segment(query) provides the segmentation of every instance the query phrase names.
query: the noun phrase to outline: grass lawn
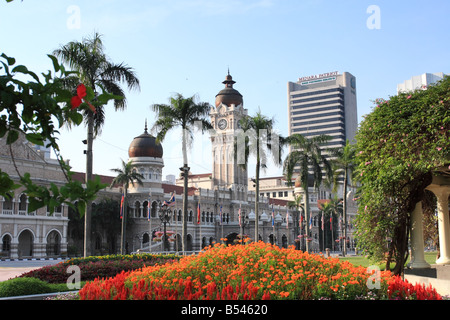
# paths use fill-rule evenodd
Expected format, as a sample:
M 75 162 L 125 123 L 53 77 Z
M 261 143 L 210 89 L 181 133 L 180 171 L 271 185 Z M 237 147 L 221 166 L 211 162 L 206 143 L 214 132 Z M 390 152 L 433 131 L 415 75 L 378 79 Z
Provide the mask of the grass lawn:
M 372 265 L 376 265 L 380 267 L 381 271 L 385 269 L 385 264 L 383 263 L 379 263 L 375 264 L 368 259 L 362 256 L 350 256 L 348 257 L 338 257 L 342 260 L 346 260 L 350 262 L 354 265 L 356 266 L 360 265 L 366 267 L 368 267 Z M 435 264 L 437 253 L 437 252 L 433 251 L 435 252 L 425 252 L 425 260 L 430 264 Z M 396 264 L 391 264 L 391 269 L 394 265 Z M 411 261 L 408 259 L 407 264 Z

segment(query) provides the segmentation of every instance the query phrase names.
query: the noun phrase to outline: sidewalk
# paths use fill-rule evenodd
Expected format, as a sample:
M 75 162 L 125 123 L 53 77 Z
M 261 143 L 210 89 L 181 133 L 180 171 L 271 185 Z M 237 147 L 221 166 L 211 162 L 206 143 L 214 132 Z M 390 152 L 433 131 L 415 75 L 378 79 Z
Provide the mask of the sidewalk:
M 14 278 L 22 274 L 35 269 L 39 269 L 41 267 L 0 267 L 0 281 L 5 281 L 9 279 Z

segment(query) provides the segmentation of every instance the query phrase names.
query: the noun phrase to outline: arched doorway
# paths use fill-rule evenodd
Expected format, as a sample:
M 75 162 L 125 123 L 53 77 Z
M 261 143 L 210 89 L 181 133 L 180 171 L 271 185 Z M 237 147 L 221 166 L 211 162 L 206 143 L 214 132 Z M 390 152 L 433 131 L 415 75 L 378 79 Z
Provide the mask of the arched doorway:
M 47 239 L 46 252 L 47 256 L 59 256 L 61 252 L 61 238 L 59 232 L 58 232 L 54 230 L 48 234 Z
M 269 237 L 269 243 L 273 245 L 276 244 L 276 239 L 274 235 L 275 234 L 270 234 Z
M 288 236 L 284 235 L 282 237 L 282 248 L 287 248 L 288 246 L 288 242 L 287 237 Z
M 19 240 L 18 249 L 18 254 L 19 258 L 24 257 L 32 257 L 33 249 L 33 241 L 34 237 L 30 230 L 25 230 L 20 233 L 18 240 Z
M 3 236 L 2 241 L 2 249 L 1 256 L 4 257 L 10 257 L 11 243 L 11 236 L 7 234 Z
M 142 243 L 144 247 L 148 245 L 150 240 L 150 237 L 148 233 L 144 233 Z
M 186 247 L 186 251 L 192 251 L 193 249 L 192 237 L 189 233 L 187 236 Z
M 181 235 L 179 234 L 177 234 L 175 240 L 175 251 L 180 251 L 182 250 L 182 246 Z
M 235 244 L 235 240 L 239 239 L 238 238 L 238 234 L 236 233 L 230 233 L 230 234 L 226 236 L 226 240 L 227 239 L 225 243 L 227 245 L 231 245 Z

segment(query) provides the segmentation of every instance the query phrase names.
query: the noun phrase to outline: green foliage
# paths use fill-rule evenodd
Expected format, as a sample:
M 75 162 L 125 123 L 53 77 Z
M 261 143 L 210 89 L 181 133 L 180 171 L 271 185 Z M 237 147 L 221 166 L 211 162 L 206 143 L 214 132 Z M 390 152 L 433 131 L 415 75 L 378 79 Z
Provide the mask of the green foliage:
M 407 253 L 407 243 L 411 212 L 417 202 L 424 198 L 424 189 L 431 181 L 433 172 L 449 170 L 450 154 L 450 77 L 445 77 L 442 81 L 427 88 L 408 93 L 402 93 L 387 100 L 377 99 L 372 111 L 362 122 L 356 136 L 357 144 L 357 175 L 361 184 L 359 191 L 359 214 L 357 220 L 358 242 L 375 261 L 385 259 L 386 244 L 390 243 L 389 254 L 394 256 L 398 265 L 402 266 Z
M 33 278 L 15 278 L 0 283 L 0 297 L 8 297 L 26 295 L 41 294 L 53 292 L 57 292 L 60 290 L 55 290 L 54 286 L 51 285 L 39 279 Z M 68 291 L 66 286 L 64 291 Z M 60 286 L 56 287 L 59 288 Z
M 94 199 L 97 192 L 106 186 L 100 183 L 99 179 L 88 181 L 84 189 L 81 182 L 72 180 L 70 168 L 59 154 L 59 148 L 57 140 L 58 129 L 68 122 L 78 125 L 82 122 L 83 117 L 80 111 L 88 107 L 86 103 L 82 104 L 78 109 L 72 108 L 70 103 L 73 93 L 65 88 L 65 84 L 74 72 L 65 70 L 64 66 L 59 64 L 55 56 L 48 55 L 52 62 L 54 70 L 54 74 L 50 71 L 42 74 L 43 81 L 35 72 L 31 71 L 24 65 L 16 65 L 16 60 L 3 53 L 0 57 L 0 68 L 3 72 L 0 76 L 0 138 L 6 136 L 6 142 L 10 145 L 17 141 L 21 133 L 28 141 L 35 144 L 53 148 L 57 154 L 60 165 L 67 178 L 67 183 L 60 188 L 52 183 L 49 188 L 35 185 L 28 173 L 22 174 L 18 173 L 20 177 L 20 184 L 15 183 L 6 173 L 0 171 L 0 195 L 5 197 L 12 194 L 14 190 L 21 186 L 25 188 L 24 192 L 29 196 L 29 204 L 28 208 L 30 212 L 47 205 L 51 214 L 55 208 L 65 203 L 71 206 L 77 200 L 80 213 L 84 212 L 86 202 Z M 115 97 L 112 95 L 102 95 L 102 103 Z
M 67 272 L 68 267 L 74 265 L 78 266 L 80 270 L 81 281 L 91 281 L 97 278 L 105 278 L 112 277 L 125 270 L 126 271 L 139 269 L 145 266 L 168 263 L 179 260 L 181 256 L 171 255 L 141 254 L 137 255 L 119 255 L 93 256 L 85 258 L 73 258 L 54 265 L 47 266 L 24 273 L 19 277 L 33 278 L 37 278 L 48 283 L 58 283 L 64 285 L 72 274 Z

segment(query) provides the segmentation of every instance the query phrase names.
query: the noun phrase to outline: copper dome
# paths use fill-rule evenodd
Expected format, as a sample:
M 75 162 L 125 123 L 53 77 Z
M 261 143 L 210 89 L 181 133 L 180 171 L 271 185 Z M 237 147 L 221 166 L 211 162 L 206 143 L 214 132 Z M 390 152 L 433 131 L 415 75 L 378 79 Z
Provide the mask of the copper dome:
M 137 157 L 148 157 L 163 158 L 163 149 L 161 144 L 156 142 L 156 138 L 151 135 L 147 132 L 147 127 L 145 127 L 144 133 L 134 138 L 129 147 L 128 152 L 130 158 Z
M 228 73 L 225 80 L 221 83 L 225 84 L 225 88 L 220 91 L 216 96 L 215 106 L 217 107 L 222 103 L 228 106 L 232 104 L 236 105 L 237 106 L 243 104 L 243 97 L 237 90 L 233 88 L 233 84 L 236 82 L 232 80 L 232 76 Z

